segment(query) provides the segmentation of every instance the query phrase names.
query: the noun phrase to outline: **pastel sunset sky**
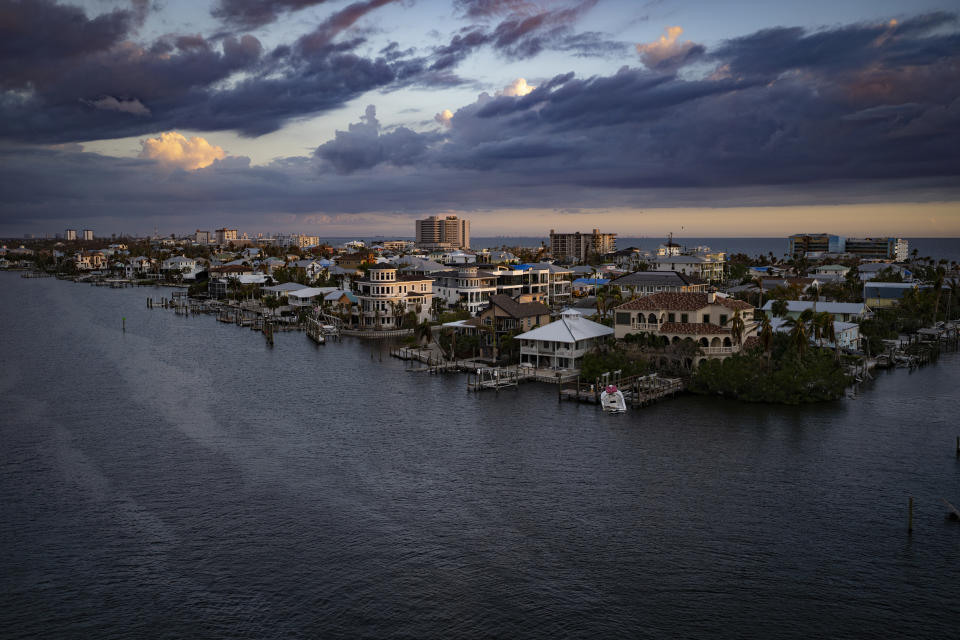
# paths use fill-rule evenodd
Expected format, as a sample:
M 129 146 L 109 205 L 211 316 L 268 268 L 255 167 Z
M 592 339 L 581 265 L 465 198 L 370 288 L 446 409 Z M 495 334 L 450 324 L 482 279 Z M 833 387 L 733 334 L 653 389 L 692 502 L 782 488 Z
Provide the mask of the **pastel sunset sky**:
M 474 236 L 532 235 L 599 228 L 624 235 L 768 236 L 815 230 L 850 235 L 960 236 L 960 24 L 954 3 L 928 0 L 809 0 L 802 3 L 651 0 L 65 0 L 0 0 L 0 235 L 59 233 L 65 228 L 93 228 L 99 233 L 185 233 L 228 225 L 249 232 L 302 231 L 324 236 L 413 235 L 413 218 L 449 212 L 471 218 Z

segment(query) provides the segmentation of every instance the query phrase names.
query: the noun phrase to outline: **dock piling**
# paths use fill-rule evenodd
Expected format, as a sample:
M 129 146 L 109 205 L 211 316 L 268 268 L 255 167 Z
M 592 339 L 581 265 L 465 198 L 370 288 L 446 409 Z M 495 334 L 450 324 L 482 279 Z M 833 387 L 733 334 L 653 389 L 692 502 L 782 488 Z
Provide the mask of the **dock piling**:
M 122 330 L 125 334 L 125 317 L 122 317 Z
M 913 516 L 914 498 L 909 496 L 908 519 L 908 534 L 912 534 L 913 528 Z

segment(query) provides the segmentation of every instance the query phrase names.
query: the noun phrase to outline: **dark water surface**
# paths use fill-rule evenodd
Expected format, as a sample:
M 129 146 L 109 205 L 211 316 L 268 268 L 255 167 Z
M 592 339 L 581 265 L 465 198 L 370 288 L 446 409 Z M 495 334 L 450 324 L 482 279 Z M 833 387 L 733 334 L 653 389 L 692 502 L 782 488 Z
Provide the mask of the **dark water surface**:
M 204 317 L 186 318 L 144 307 L 147 295 L 169 295 L 169 290 L 114 290 L 0 274 L 2 344 L 0 454 L 0 635 L 6 638 L 671 637 L 955 637 L 960 593 L 960 524 L 945 521 L 941 496 L 960 504 L 960 464 L 953 454 L 960 410 L 960 358 L 951 355 L 920 371 L 886 373 L 852 400 L 806 408 L 767 408 L 686 396 L 619 417 L 606 417 L 593 407 L 556 402 L 555 387 L 531 384 L 499 393 L 467 394 L 463 377 L 409 373 L 373 345 L 352 340 L 315 348 L 303 334 L 279 334 L 272 350 L 258 334 Z M 907 499 L 916 497 L 915 532 L 907 537 Z

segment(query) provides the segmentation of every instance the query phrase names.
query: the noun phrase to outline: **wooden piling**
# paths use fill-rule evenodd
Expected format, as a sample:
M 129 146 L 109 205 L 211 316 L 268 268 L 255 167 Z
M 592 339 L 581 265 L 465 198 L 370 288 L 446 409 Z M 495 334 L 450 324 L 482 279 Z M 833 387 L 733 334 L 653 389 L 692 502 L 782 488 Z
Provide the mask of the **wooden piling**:
M 125 317 L 122 317 L 122 330 L 125 334 Z
M 960 458 L 960 436 L 957 436 L 956 443 L 956 456 L 959 460 Z
M 913 517 L 914 499 L 911 495 L 909 498 L 908 524 L 908 533 L 912 533 L 913 529 Z

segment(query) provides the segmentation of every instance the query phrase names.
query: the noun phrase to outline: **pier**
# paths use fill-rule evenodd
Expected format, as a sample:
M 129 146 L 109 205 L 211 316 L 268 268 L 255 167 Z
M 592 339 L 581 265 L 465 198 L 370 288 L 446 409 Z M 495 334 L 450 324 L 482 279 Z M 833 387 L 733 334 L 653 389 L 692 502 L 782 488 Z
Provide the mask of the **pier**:
M 585 403 L 600 404 L 600 395 L 607 384 L 615 384 L 623 394 L 626 402 L 631 408 L 638 408 L 647 406 L 664 399 L 675 396 L 685 390 L 686 384 L 682 378 L 666 378 L 653 374 L 621 378 L 606 373 L 604 377 L 596 378 L 593 382 L 585 381 L 578 377 L 573 385 L 562 387 L 559 393 L 560 400 L 570 400 Z

